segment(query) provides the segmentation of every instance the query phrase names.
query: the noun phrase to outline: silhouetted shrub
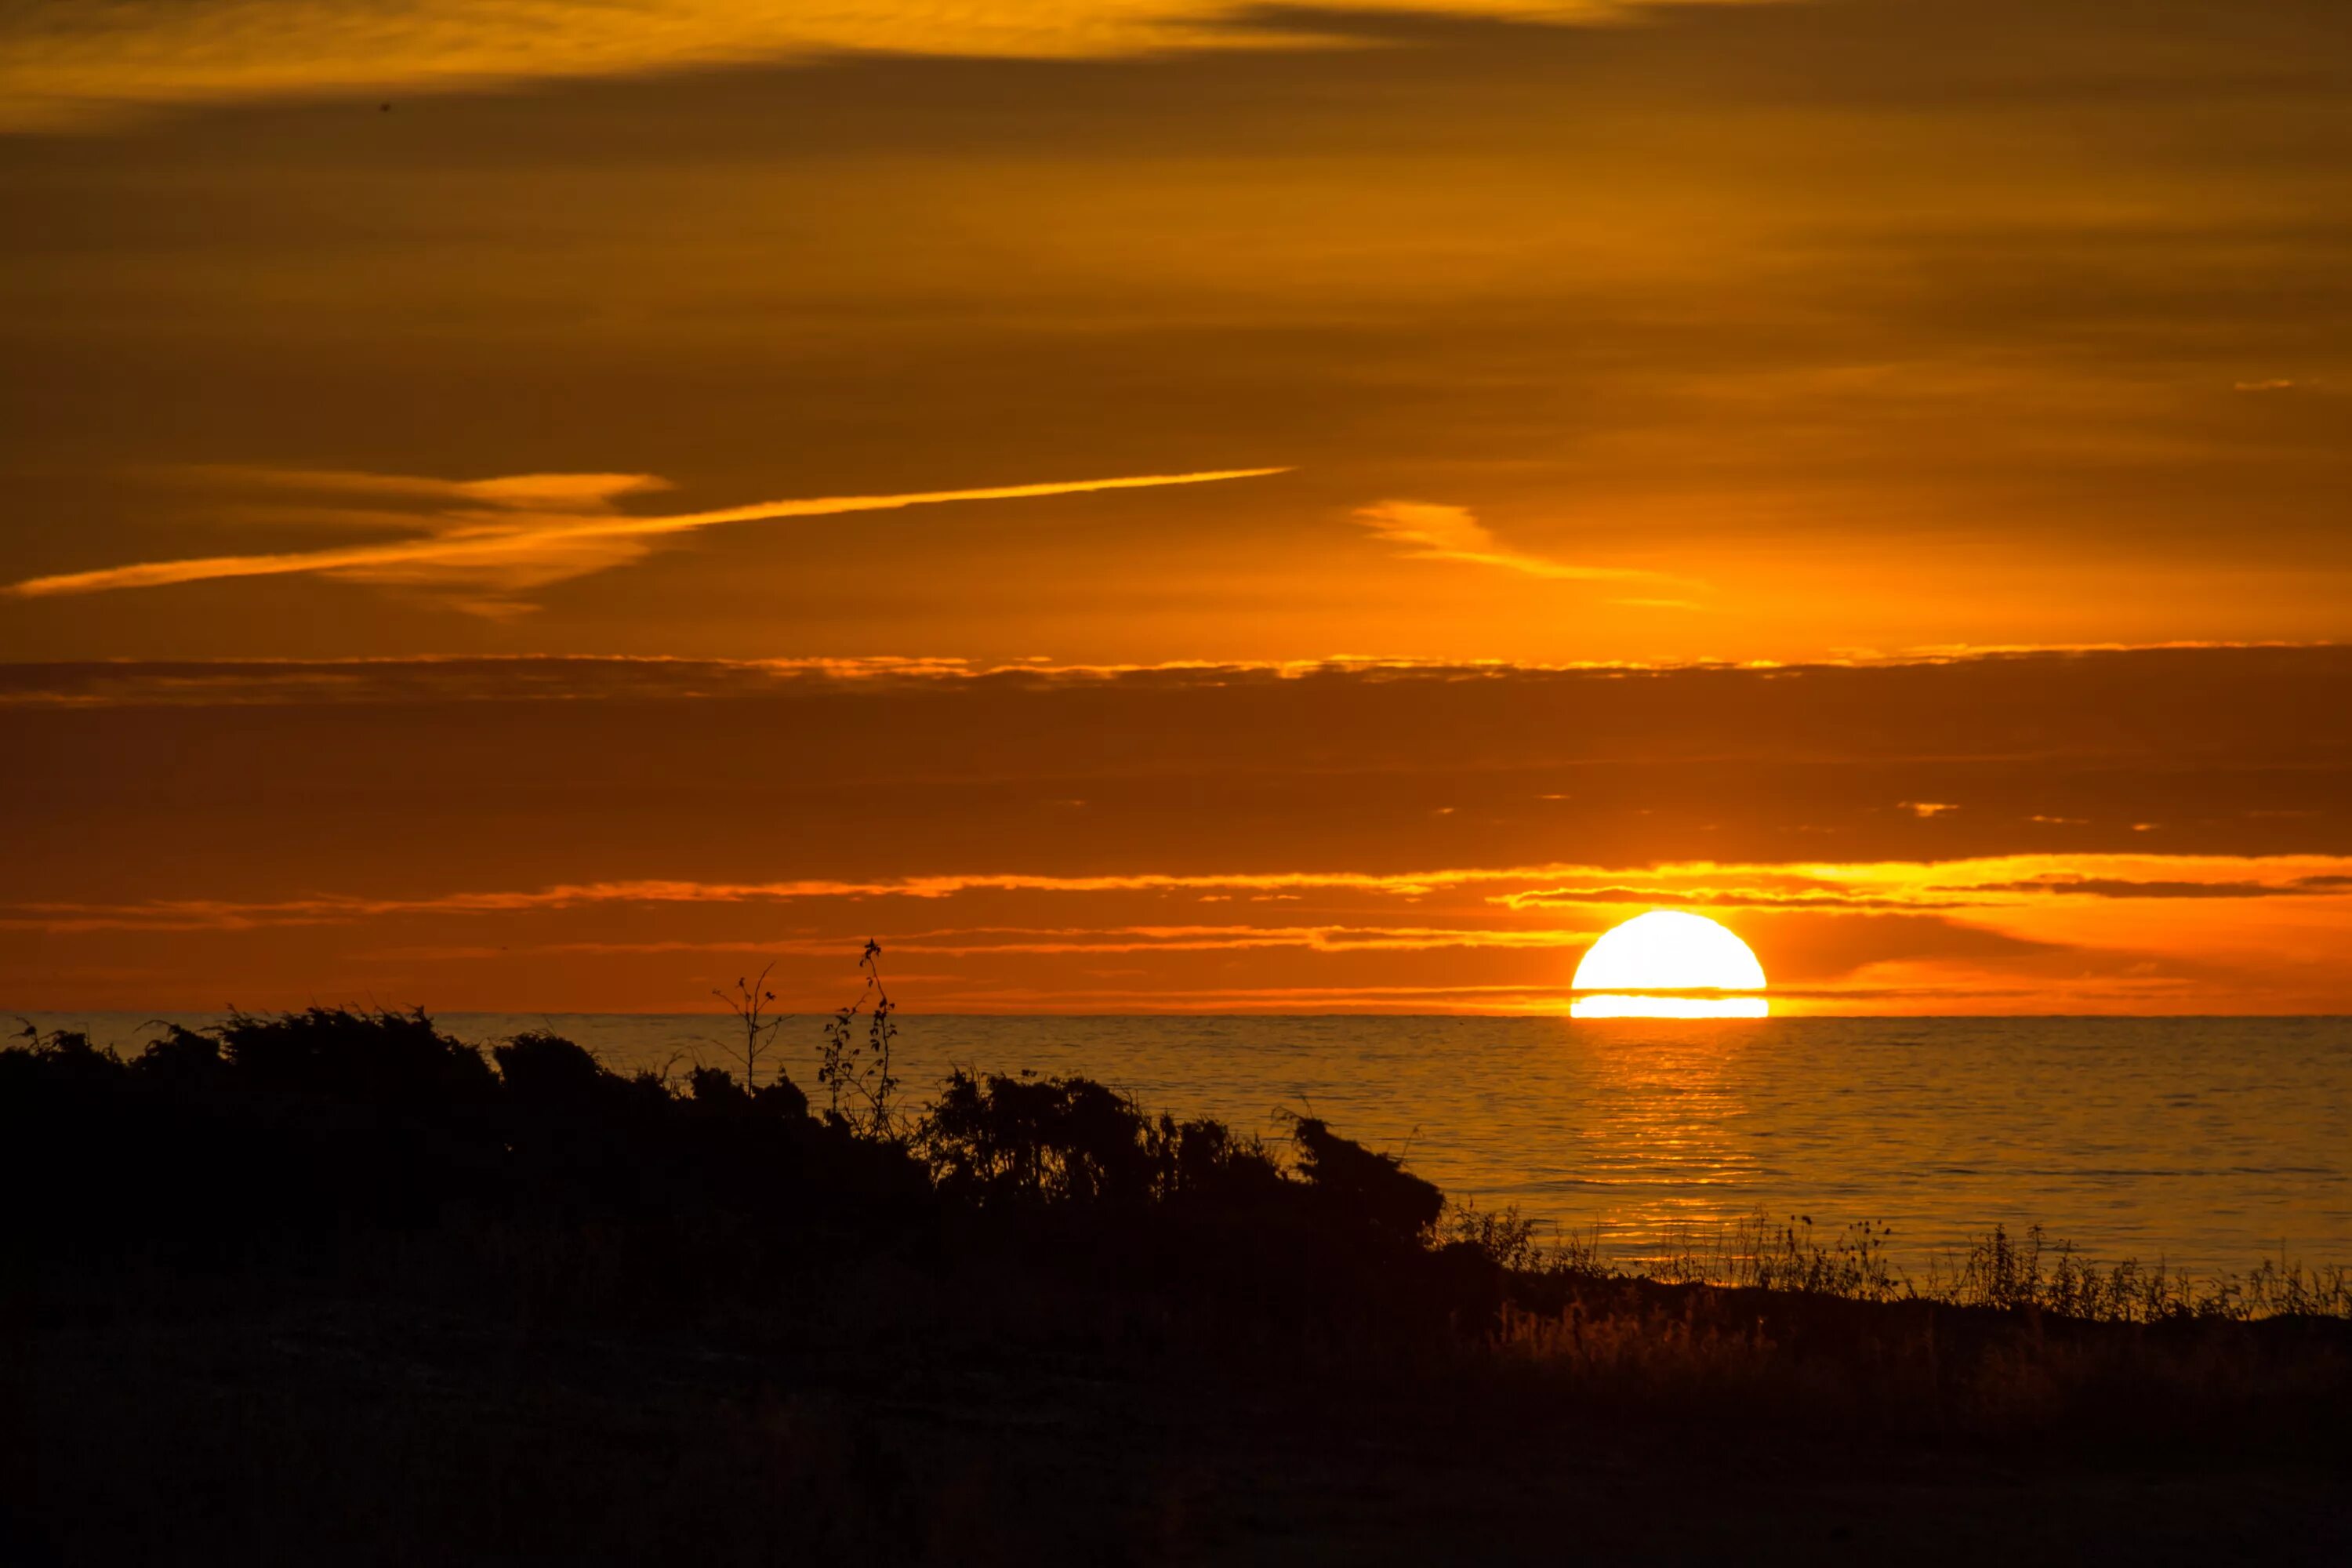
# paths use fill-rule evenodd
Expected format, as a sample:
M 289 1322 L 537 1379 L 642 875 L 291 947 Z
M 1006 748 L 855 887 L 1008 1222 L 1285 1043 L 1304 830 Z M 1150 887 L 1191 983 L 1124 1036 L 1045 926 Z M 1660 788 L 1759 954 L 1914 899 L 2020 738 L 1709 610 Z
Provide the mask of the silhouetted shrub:
M 1433 1226 L 1444 1205 L 1444 1194 L 1435 1185 L 1403 1170 L 1399 1157 L 1373 1152 L 1330 1131 L 1322 1120 L 1300 1115 L 1293 1121 L 1293 1137 L 1298 1150 L 1301 1173 L 1338 1214 L 1404 1237 L 1420 1239 Z
M 809 1117 L 809 1103 L 806 1094 L 788 1078 L 780 1073 L 775 1079 L 754 1090 L 751 1097 L 755 1110 L 773 1120 L 802 1121 Z
M 692 1104 L 702 1110 L 720 1115 L 786 1122 L 806 1121 L 809 1110 L 806 1094 L 780 1071 L 769 1083 L 749 1091 L 725 1068 L 697 1066 L 687 1077 Z
M 689 1071 L 687 1081 L 689 1096 L 696 1106 L 722 1113 L 748 1113 L 752 1103 L 750 1094 L 726 1068 L 698 1066 Z
M 497 1080 L 478 1048 L 439 1033 L 425 1011 L 366 1013 L 316 1007 L 268 1018 L 237 1013 L 217 1028 L 226 1058 L 245 1087 L 318 1095 L 385 1107 L 444 1107 L 488 1100 Z
M 1177 1120 L 1163 1113 L 1151 1132 L 1151 1142 L 1161 1196 L 1177 1203 L 1192 1202 L 1227 1209 L 1264 1204 L 1294 1185 L 1260 1139 L 1237 1135 L 1223 1123 L 1210 1119 Z
M 1544 1249 L 1537 1238 L 1536 1223 L 1522 1215 L 1515 1205 L 1497 1210 L 1481 1210 L 1473 1200 L 1447 1205 L 1439 1225 L 1439 1238 L 1449 1247 L 1465 1248 L 1501 1268 L 1515 1271 L 1535 1270 L 1545 1263 Z
M 882 980 L 879 967 L 880 943 L 869 938 L 860 956 L 861 993 L 852 1003 L 837 1010 L 824 1027 L 816 1081 L 828 1094 L 825 1120 L 870 1139 L 900 1142 L 907 1133 L 906 1120 L 896 1100 L 900 1083 L 892 1068 L 893 1046 L 898 1033 L 896 1006 Z
M 131 1070 L 143 1079 L 188 1091 L 217 1083 L 226 1066 L 218 1035 L 173 1024 L 165 1026 L 167 1033 L 150 1041 L 140 1057 L 131 1062 Z
M 17 1060 L 24 1082 L 92 1089 L 111 1085 L 121 1078 L 124 1065 L 113 1050 L 97 1047 L 85 1032 L 61 1029 L 44 1033 L 26 1021 L 17 1036 L 25 1043 L 5 1053 Z
M 1139 1205 L 1155 1195 L 1155 1163 L 1146 1144 L 1146 1120 L 1130 1100 L 1098 1083 L 1081 1078 L 973 1077 L 958 1068 L 945 1082 L 932 1111 L 919 1128 L 919 1141 L 948 1194 L 981 1203 L 1023 1202 Z
M 506 1092 L 512 1100 L 528 1104 L 581 1106 L 594 1103 L 604 1089 L 616 1079 L 585 1048 L 550 1031 L 534 1031 L 518 1035 L 492 1047 L 491 1054 Z

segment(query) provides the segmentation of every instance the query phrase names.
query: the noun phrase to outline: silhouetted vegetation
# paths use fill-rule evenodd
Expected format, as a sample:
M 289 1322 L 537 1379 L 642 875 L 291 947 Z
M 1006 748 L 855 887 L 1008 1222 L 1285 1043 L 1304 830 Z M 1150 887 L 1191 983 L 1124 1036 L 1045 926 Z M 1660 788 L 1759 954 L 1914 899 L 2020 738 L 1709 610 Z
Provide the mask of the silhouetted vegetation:
M 895 1139 L 901 1133 L 895 1100 L 900 1083 L 892 1072 L 892 1047 L 898 1033 L 894 1005 L 882 981 L 879 964 L 880 944 L 869 939 L 859 958 L 863 984 L 859 996 L 835 1013 L 824 1028 L 817 1079 L 829 1095 L 827 1120 L 876 1138 Z
M 2343 1275 L 2275 1266 L 2243 1280 L 2200 1283 L 1999 1232 L 1926 1281 L 1902 1276 L 1868 1226 L 1817 1242 L 1808 1223 L 1756 1221 L 1640 1269 L 1609 1265 L 1589 1237 L 1548 1245 L 1518 1214 L 1454 1204 L 1402 1163 L 1301 1114 L 1274 1142 L 1159 1113 L 1092 1079 L 955 1070 L 920 1117 L 903 1113 L 889 1070 L 889 1003 L 868 952 L 866 995 L 832 1021 L 820 1057 L 824 1113 L 782 1070 L 753 1085 L 766 994 L 746 984 L 744 1073 L 620 1074 L 547 1031 L 478 1047 L 443 1034 L 425 1014 L 320 1009 L 164 1032 L 128 1060 L 77 1034 L 31 1032 L 0 1056 L 0 1149 L 15 1259 L 10 1309 L 46 1335 L 37 1398 L 54 1492 L 32 1510 L 70 1556 L 353 1553 L 367 1557 L 765 1559 L 793 1551 L 882 1562 L 1218 1555 L 1251 1535 L 1229 1457 L 1368 1476 L 1364 1440 L 1487 1472 L 1540 1455 L 1706 1439 L 1753 1456 L 1811 1443 L 1927 1455 L 1947 1468 L 2032 1452 L 2039 1462 L 2322 1468 L 2352 1434 L 2352 1294 Z M 292 1490 L 268 1483 L 289 1452 L 345 1454 Z M 129 1462 L 160 1467 L 131 1502 L 104 1475 Z M 216 1525 L 193 1551 L 175 1508 Z
M 783 1021 L 766 1011 L 776 996 L 766 985 L 774 965 L 771 963 L 761 969 L 756 980 L 739 977 L 733 993 L 713 988 L 712 994 L 736 1016 L 743 1036 L 740 1050 L 744 1087 L 757 1089 L 761 1058 L 770 1050 Z
M 1940 1256 L 1930 1256 L 1925 1274 L 1916 1277 L 1890 1259 L 1886 1231 L 1864 1221 L 1823 1243 L 1807 1215 L 1778 1221 L 1760 1212 L 1717 1229 L 1703 1245 L 1687 1237 L 1664 1254 L 1629 1263 L 1606 1260 L 1595 1236 L 1570 1237 L 1548 1250 L 1537 1245 L 1532 1228 L 1508 1211 L 1502 1215 L 1465 1213 L 1448 1221 L 1475 1234 L 1490 1252 L 1512 1252 L 1525 1268 L 1549 1267 L 1589 1279 L 1637 1279 L 1664 1283 L 1724 1286 L 1881 1303 L 1920 1301 L 2006 1312 L 2030 1312 L 2089 1322 L 2145 1324 L 2189 1320 L 2250 1321 L 2272 1317 L 2352 1319 L 2352 1271 L 2338 1264 L 2312 1269 L 2287 1258 L 2266 1259 L 2246 1274 L 2204 1275 L 2127 1258 L 2103 1265 L 2085 1258 L 2068 1241 L 2051 1242 L 2039 1226 L 2014 1238 L 2002 1226 Z

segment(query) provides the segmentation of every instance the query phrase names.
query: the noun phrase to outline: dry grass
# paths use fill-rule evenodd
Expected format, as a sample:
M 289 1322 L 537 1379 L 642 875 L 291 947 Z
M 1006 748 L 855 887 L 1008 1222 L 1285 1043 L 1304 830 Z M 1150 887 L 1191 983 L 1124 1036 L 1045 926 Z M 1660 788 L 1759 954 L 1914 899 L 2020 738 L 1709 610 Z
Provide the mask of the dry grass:
M 2273 1318 L 2352 1319 L 2352 1270 L 2339 1264 L 2310 1268 L 2295 1258 L 2266 1259 L 2246 1273 L 2200 1274 L 2128 1258 L 2103 1265 L 2035 1225 L 2017 1237 L 2000 1226 L 1965 1246 L 1933 1256 L 1919 1276 L 1904 1269 L 1890 1255 L 1885 1228 L 1861 1222 L 1823 1241 L 1808 1216 L 1776 1221 L 1761 1211 L 1706 1232 L 1683 1231 L 1663 1252 L 1638 1258 L 1612 1258 L 1598 1227 L 1538 1243 L 1534 1226 L 1508 1208 L 1496 1214 L 1466 1209 L 1449 1214 L 1448 1237 L 1488 1247 L 1499 1263 L 1573 1279 L 1622 1280 L 1784 1292 L 1875 1304 L 1911 1301 L 2042 1314 L 2096 1324 L 2147 1324 L 2189 1321 L 2251 1321 Z

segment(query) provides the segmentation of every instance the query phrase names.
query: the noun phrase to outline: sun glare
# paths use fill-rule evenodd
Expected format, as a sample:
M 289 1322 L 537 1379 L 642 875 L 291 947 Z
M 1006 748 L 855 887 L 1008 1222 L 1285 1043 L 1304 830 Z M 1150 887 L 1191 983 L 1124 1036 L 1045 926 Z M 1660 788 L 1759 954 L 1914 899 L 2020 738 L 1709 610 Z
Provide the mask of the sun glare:
M 1582 1018 L 1634 1017 L 1701 1018 L 1767 1016 L 1766 977 L 1752 950 L 1736 934 L 1715 920 L 1682 911 L 1656 910 L 1634 918 L 1605 932 L 1586 952 L 1574 975 L 1571 1016 Z

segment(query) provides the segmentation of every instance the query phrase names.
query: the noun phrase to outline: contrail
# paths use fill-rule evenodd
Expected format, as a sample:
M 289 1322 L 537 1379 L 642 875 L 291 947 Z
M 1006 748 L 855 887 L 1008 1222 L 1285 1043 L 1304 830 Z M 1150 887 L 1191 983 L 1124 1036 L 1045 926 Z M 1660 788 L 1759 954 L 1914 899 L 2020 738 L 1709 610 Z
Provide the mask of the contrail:
M 798 499 L 670 516 L 511 514 L 469 510 L 418 520 L 440 530 L 425 538 L 292 552 L 205 557 L 146 563 L 28 579 L 0 591 L 19 597 L 54 596 L 229 578 L 414 566 L 491 569 L 519 565 L 569 547 L 642 539 L 734 523 L 879 510 L 950 502 L 1018 499 L 1213 482 L 1287 472 L 1287 468 L 1260 468 L 883 495 Z

